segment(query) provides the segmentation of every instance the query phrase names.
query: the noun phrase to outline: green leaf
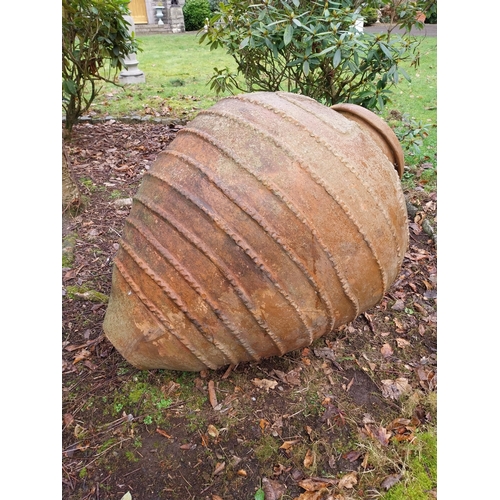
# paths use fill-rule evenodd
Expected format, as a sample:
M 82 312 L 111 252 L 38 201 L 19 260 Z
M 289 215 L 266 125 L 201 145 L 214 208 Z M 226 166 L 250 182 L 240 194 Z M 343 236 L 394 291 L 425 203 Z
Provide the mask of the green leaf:
M 328 47 L 316 55 L 319 56 L 317 57 L 322 56 L 334 50 L 335 50 L 336 47 L 335 46 L 331 46 L 329 47 Z
M 303 71 L 305 76 L 309 76 L 308 75 L 310 71 L 309 61 L 307 60 L 306 59 L 303 63 Z
M 407 81 L 411 82 L 411 78 L 405 70 L 401 67 L 400 66 L 399 71 Z
M 256 492 L 254 498 L 254 500 L 265 500 L 265 494 L 261 487 Z
M 379 109 L 383 111 L 385 106 L 384 105 L 384 101 L 382 96 L 380 95 L 378 95 L 377 98 Z
M 248 44 L 250 40 L 250 36 L 249 36 L 242 40 L 242 41 L 239 46 L 239 48 L 240 50 L 246 47 Z
M 293 35 L 293 28 L 291 24 L 288 24 L 286 28 L 284 34 L 284 42 L 285 46 L 289 44 L 292 39 Z
M 382 50 L 389 60 L 392 60 L 392 54 L 388 48 L 383 43 L 379 42 L 379 45 Z
M 339 48 L 338 48 L 335 53 L 333 59 L 333 64 L 334 68 L 337 68 L 341 61 L 342 55 L 341 49 Z
M 76 95 L 76 87 L 75 83 L 71 80 L 65 80 L 63 83 L 63 91 L 68 94 L 75 95 Z

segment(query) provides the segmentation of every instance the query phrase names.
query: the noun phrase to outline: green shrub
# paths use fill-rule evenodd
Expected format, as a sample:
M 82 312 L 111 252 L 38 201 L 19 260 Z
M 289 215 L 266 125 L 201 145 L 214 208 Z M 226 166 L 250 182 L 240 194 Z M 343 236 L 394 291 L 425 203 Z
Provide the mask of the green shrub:
M 210 10 L 212 14 L 219 11 L 219 4 L 221 0 L 209 0 L 209 2 Z
M 196 31 L 203 28 L 207 19 L 212 15 L 209 0 L 187 0 L 183 8 L 185 27 L 186 31 Z
M 62 90 L 63 106 L 66 116 L 65 126 L 68 136 L 80 116 L 87 111 L 100 90 L 99 83 L 104 82 L 114 83 L 114 78 L 122 67 L 122 62 L 125 56 L 138 50 L 137 42 L 129 32 L 129 25 L 123 16 L 129 15 L 128 6 L 129 0 L 62 0 Z
M 426 20 L 425 22 L 429 24 L 437 24 L 437 4 L 432 6 L 431 6 L 428 11 L 424 12 L 426 13 Z
M 365 26 L 370 26 L 377 22 L 378 18 L 378 10 L 374 8 L 368 7 L 366 7 L 361 10 L 361 16 L 363 17 Z
M 219 93 L 236 89 L 246 92 L 283 90 L 306 95 L 326 105 L 332 105 L 339 102 L 351 102 L 372 109 L 382 109 L 389 99 L 390 89 L 401 77 L 410 79 L 401 66 L 402 62 L 418 65 L 418 40 L 410 35 L 358 33 L 354 23 L 361 17 L 358 11 L 358 2 L 347 0 L 265 0 L 261 3 L 249 4 L 248 0 L 228 0 L 220 5 L 220 12 L 211 18 L 207 32 L 200 37 L 200 43 L 207 43 L 212 50 L 222 46 L 233 57 L 237 65 L 237 73 L 233 74 L 227 68 L 221 69 L 216 68 L 211 80 L 211 87 Z M 410 28 L 416 24 L 416 12 L 429 2 L 421 1 L 407 3 L 404 10 L 398 6 L 398 24 L 404 28 Z M 366 1 L 366 7 L 375 8 L 379 0 Z

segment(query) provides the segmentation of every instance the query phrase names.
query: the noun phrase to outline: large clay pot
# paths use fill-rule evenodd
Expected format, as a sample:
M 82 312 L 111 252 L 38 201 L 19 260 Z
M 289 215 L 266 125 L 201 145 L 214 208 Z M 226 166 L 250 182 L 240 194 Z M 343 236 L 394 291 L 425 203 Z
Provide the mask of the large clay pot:
M 357 106 L 341 105 L 332 109 L 306 97 L 294 94 L 261 92 L 226 98 L 197 116 L 159 156 L 143 180 L 125 224 L 121 245 L 115 260 L 111 294 L 103 329 L 118 351 L 135 367 L 195 371 L 284 354 L 307 345 L 377 304 L 399 273 L 408 240 L 406 207 L 397 172 L 402 172 L 403 155 L 394 133 L 376 115 Z

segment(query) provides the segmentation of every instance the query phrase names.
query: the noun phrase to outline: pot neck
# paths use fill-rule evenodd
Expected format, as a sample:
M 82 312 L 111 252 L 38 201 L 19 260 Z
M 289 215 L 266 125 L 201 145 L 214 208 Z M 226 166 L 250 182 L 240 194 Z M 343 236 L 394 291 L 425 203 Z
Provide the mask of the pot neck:
M 394 166 L 400 178 L 402 177 L 404 168 L 404 155 L 401 145 L 394 132 L 385 121 L 371 111 L 356 104 L 342 103 L 330 107 L 350 120 L 359 124 L 363 130 L 367 132 L 378 145 Z

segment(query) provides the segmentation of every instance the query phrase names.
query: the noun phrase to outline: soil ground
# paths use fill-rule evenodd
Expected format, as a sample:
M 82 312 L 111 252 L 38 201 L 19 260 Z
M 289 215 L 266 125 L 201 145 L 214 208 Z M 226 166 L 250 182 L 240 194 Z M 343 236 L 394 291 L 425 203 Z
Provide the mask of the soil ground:
M 435 399 L 436 392 L 436 253 L 434 242 L 422 228 L 424 219 L 435 225 L 437 196 L 419 187 L 404 194 L 418 211 L 410 221 L 410 242 L 399 277 L 381 302 L 351 323 L 322 338 L 308 348 L 279 357 L 209 372 L 193 373 L 135 369 L 124 360 L 105 337 L 101 328 L 107 305 L 101 294 L 110 295 L 112 266 L 123 225 L 130 208 L 126 201 L 134 195 L 144 173 L 173 138 L 179 128 L 155 123 L 130 124 L 112 122 L 77 125 L 67 148 L 75 177 L 79 180 L 87 201 L 80 215 L 64 214 L 63 235 L 75 260 L 67 260 L 62 270 L 63 297 L 62 340 L 63 369 L 62 462 L 63 499 L 71 500 L 121 500 L 128 492 L 133 500 L 181 500 L 194 499 L 252 500 L 265 491 L 266 499 L 378 498 L 385 491 L 388 478 L 397 473 L 404 477 L 404 464 L 389 460 L 376 464 L 377 450 L 389 458 L 400 444 L 415 445 L 419 433 L 436 424 Z M 435 484 L 429 490 L 429 498 L 435 498 Z

